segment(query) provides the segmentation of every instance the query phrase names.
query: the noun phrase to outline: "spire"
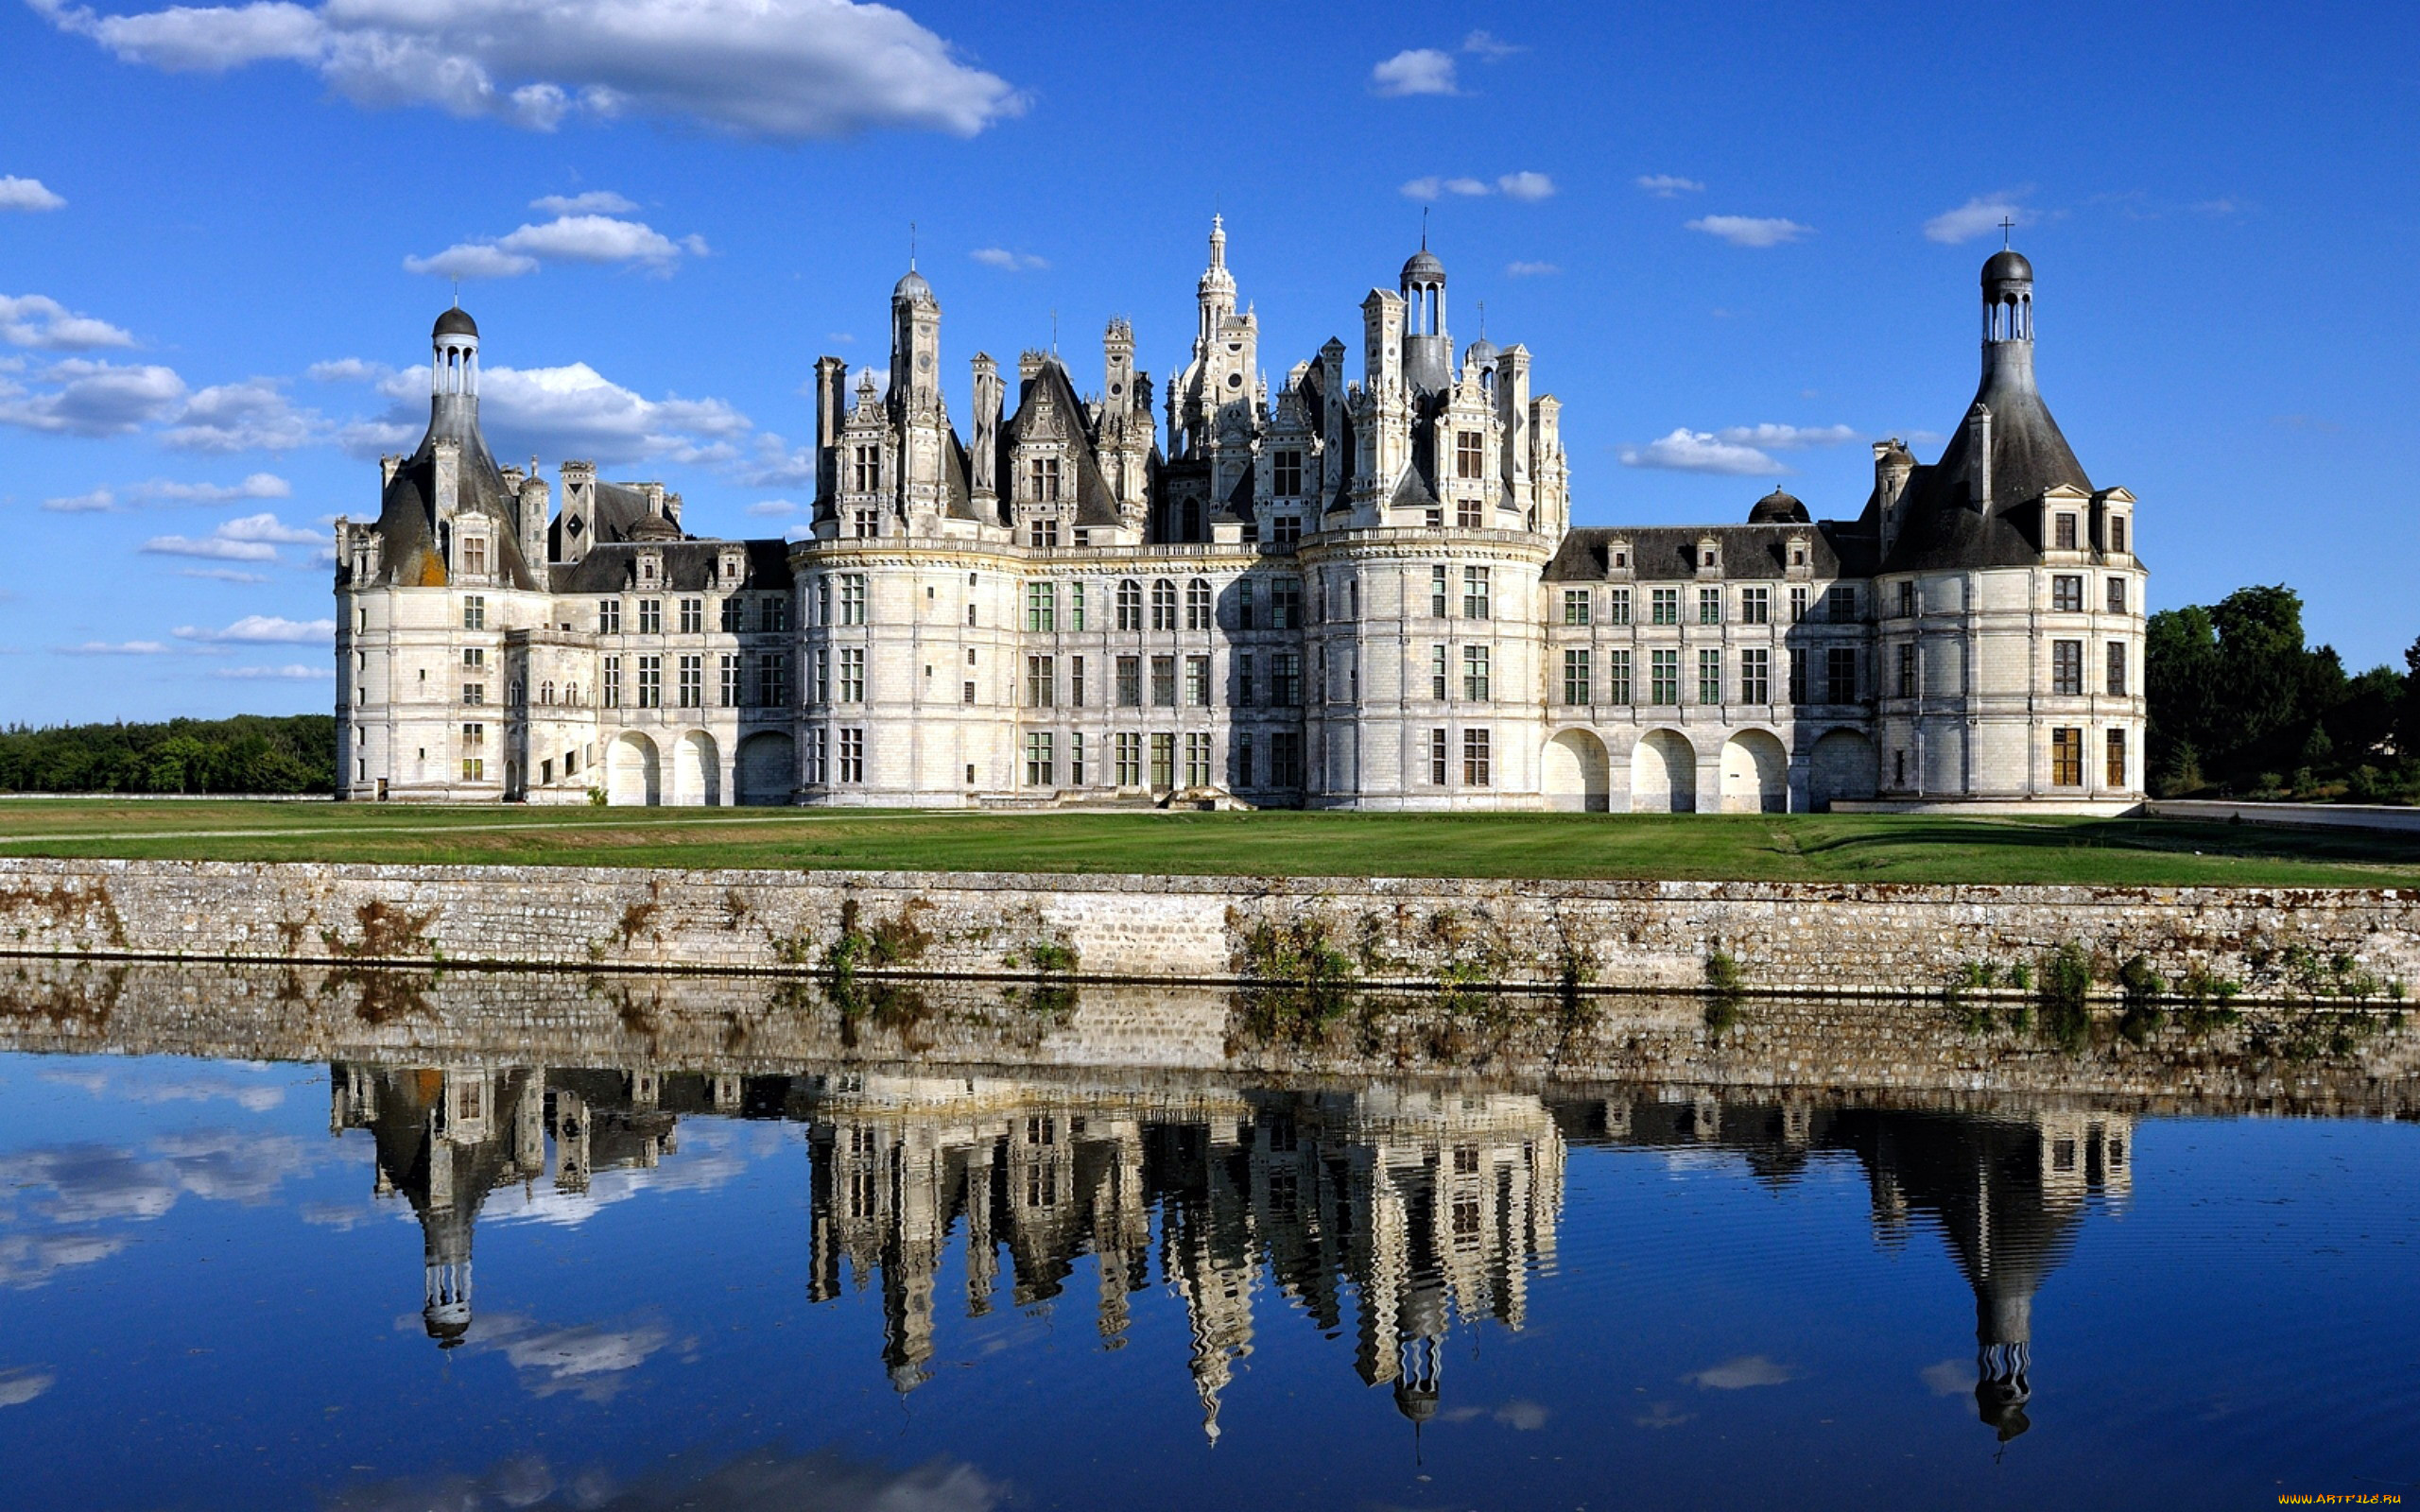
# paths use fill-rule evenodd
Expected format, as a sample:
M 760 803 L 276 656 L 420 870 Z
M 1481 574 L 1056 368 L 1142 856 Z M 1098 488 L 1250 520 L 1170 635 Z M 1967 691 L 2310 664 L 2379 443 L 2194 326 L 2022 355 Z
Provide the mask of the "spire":
M 1223 268 L 1226 238 L 1223 229 L 1223 214 L 1214 213 L 1213 228 L 1210 236 L 1210 266 L 1215 269 Z

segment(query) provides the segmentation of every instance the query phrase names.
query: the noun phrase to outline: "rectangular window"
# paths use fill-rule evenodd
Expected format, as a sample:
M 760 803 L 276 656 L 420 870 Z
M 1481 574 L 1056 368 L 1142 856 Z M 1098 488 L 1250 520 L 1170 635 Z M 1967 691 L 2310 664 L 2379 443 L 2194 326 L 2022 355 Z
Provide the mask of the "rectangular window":
M 1066 604 L 1066 628 L 1072 632 L 1080 632 L 1085 629 L 1085 596 L 1084 586 L 1080 581 L 1067 584 Z
M 2051 580 L 2053 611 L 2062 612 L 2081 612 L 2083 609 L 2083 578 L 2078 575 L 2054 575 Z
M 1835 704 L 1856 703 L 1858 696 L 1858 654 L 1854 647 L 1832 646 L 1825 651 L 1826 701 Z
M 1150 782 L 1152 788 L 1164 790 L 1174 786 L 1176 738 L 1173 733 L 1162 732 L 1150 735 Z
M 1565 589 L 1564 593 L 1564 623 L 1572 626 L 1585 626 L 1590 624 L 1591 597 L 1590 592 L 1585 589 Z
M 1254 675 L 1254 658 L 1252 652 L 1240 652 L 1234 658 L 1235 695 L 1237 707 L 1252 707 L 1255 700 Z
M 487 571 L 487 543 L 485 540 L 477 537 L 466 537 L 462 542 L 463 569 L 467 576 L 483 576 Z
M 1912 617 L 1916 614 L 1915 598 L 1915 586 L 1913 580 L 1903 580 L 1897 584 L 1898 617 Z
M 1436 618 L 1447 617 L 1449 610 L 1449 568 L 1444 565 L 1434 565 L 1432 569 L 1430 602 L 1430 615 Z
M 1174 584 L 1167 579 L 1160 579 L 1153 582 L 1151 589 L 1151 629 L 1173 631 L 1177 627 L 1177 597 Z
M 1607 657 L 1608 672 L 1607 702 L 1618 705 L 1627 705 L 1633 702 L 1633 654 L 1628 648 L 1609 650 Z
M 1085 782 L 1085 735 L 1081 732 L 1073 732 L 1070 736 L 1068 753 L 1068 786 L 1081 787 Z
M 1700 588 L 1698 594 L 1698 622 L 1703 625 L 1718 625 L 1723 623 L 1722 609 L 1722 591 L 1718 588 Z
M 1827 616 L 1834 623 L 1852 623 L 1858 619 L 1858 595 L 1854 585 L 1837 584 L 1828 591 Z
M 866 624 L 867 589 L 866 578 L 861 575 L 842 575 L 839 578 L 839 624 L 853 626 Z
M 1031 708 L 1050 708 L 1054 705 L 1055 684 L 1055 658 L 1048 656 L 1028 656 L 1026 706 Z
M 1243 578 L 1236 582 L 1234 597 L 1235 627 L 1238 630 L 1250 630 L 1253 628 L 1254 617 L 1254 585 L 1251 578 Z
M 1028 498 L 1036 502 L 1057 502 L 1061 495 L 1061 460 L 1053 455 L 1029 458 L 1028 470 Z
M 727 708 L 738 706 L 741 698 L 741 659 L 737 653 L 724 653 L 719 656 L 719 706 Z
M 1456 442 L 1456 476 L 1461 479 L 1475 480 L 1484 476 L 1484 458 L 1483 437 L 1480 432 L 1457 432 Z
M 1205 655 L 1186 656 L 1184 671 L 1184 701 L 1188 706 L 1206 707 L 1210 702 L 1210 674 L 1211 659 Z
M 1896 677 L 1897 697 L 1911 698 L 1917 696 L 1917 648 L 1912 643 L 1896 646 Z
M 1275 495 L 1286 498 L 1299 497 L 1303 490 L 1303 453 L 1292 450 L 1280 450 L 1274 454 L 1272 472 L 1272 485 Z
M 1302 521 L 1299 515 L 1288 513 L 1276 515 L 1272 522 L 1272 541 L 1282 545 L 1295 545 L 1299 543 L 1302 532 Z
M 462 665 L 467 669 L 483 669 L 486 663 L 484 648 L 476 647 L 466 647 L 462 653 Z
M 2113 576 L 2106 580 L 2106 607 L 2109 613 L 2126 613 L 2128 597 L 2126 579 Z
M 2051 730 L 2051 780 L 2054 786 L 2080 786 L 2083 783 L 2082 730 L 2069 728 L 2058 728 Z
M 761 623 L 763 629 L 769 632 L 782 632 L 787 630 L 789 623 L 789 603 L 786 597 L 777 595 L 764 599 Z
M 1450 759 L 1447 730 L 1433 729 L 1428 732 L 1427 743 L 1430 785 L 1446 786 L 1449 781 L 1449 765 Z
M 638 633 L 645 635 L 662 634 L 663 627 L 662 603 L 656 599 L 643 599 L 638 602 Z
M 1743 624 L 1761 625 L 1771 622 L 1771 589 L 1766 587 L 1750 587 L 1740 590 L 1740 619 Z
M 1449 680 L 1448 647 L 1442 644 L 1432 646 L 1431 664 L 1431 697 L 1437 701 L 1444 701 L 1450 696 Z
M 460 727 L 462 743 L 466 747 L 482 746 L 484 742 L 484 725 L 476 723 L 465 723 Z
M 1070 657 L 1068 687 L 1070 707 L 1082 708 L 1086 703 L 1085 679 L 1085 660 L 1082 656 Z
M 684 655 L 679 658 L 677 697 L 680 708 L 702 708 L 702 656 Z
M 1484 527 L 1484 503 L 1479 499 L 1464 496 L 1456 499 L 1456 524 L 1459 528 L 1476 529 Z
M 1059 521 L 1055 515 L 1036 515 L 1030 518 L 1028 525 L 1028 545 L 1035 549 L 1056 549 L 1059 543 Z
M 2121 555 L 2127 553 L 2127 519 L 2121 515 L 2114 515 L 2108 518 L 2109 551 Z
M 1698 702 L 1702 705 L 1720 705 L 1722 701 L 1721 653 L 1718 648 L 1700 648 L 1698 655 Z
M 1027 590 L 1027 628 L 1029 633 L 1053 633 L 1056 629 L 1056 599 L 1055 585 L 1048 583 L 1028 583 Z
M 1660 648 L 1651 651 L 1651 703 L 1654 705 L 1678 705 L 1678 649 Z
M 2063 511 L 2054 517 L 2054 549 L 2061 551 L 2073 551 L 2078 549 L 2077 515 Z
M 462 780 L 473 782 L 483 781 L 484 763 L 482 757 L 465 756 L 462 760 Z
M 1802 704 L 1807 702 L 1807 679 L 1806 652 L 1797 649 L 1788 651 L 1788 697 L 1792 704 Z
M 2109 788 L 2123 790 L 2128 786 L 2127 772 L 2127 735 L 2125 730 L 2113 728 L 2106 731 L 2104 782 Z
M 845 783 L 862 783 L 865 780 L 865 749 L 864 731 L 860 727 L 838 730 L 838 765 L 837 781 Z
M 1234 785 L 1239 788 L 1253 787 L 1254 740 L 1252 730 L 1243 730 L 1236 735 L 1232 750 Z
M 1140 707 L 1142 703 L 1141 679 L 1141 660 L 1138 656 L 1123 655 L 1116 658 L 1116 703 L 1118 707 L 1130 708 Z
M 2052 693 L 2056 696 L 2080 696 L 2083 693 L 2083 642 L 2070 640 L 2057 640 L 2052 643 Z
M 1302 736 L 1299 731 L 1273 731 L 1270 737 L 1270 760 L 1269 783 L 1276 787 L 1301 787 L 1303 775 Z
M 1490 570 L 1484 567 L 1466 567 L 1463 571 L 1463 617 L 1472 620 L 1484 620 L 1490 618 Z
M 1766 648 L 1748 648 L 1741 651 L 1739 698 L 1745 704 L 1767 704 L 1771 702 L 1771 651 Z
M 1463 734 L 1463 784 L 1472 787 L 1486 787 L 1492 784 L 1492 760 L 1490 733 L 1487 730 L 1464 730 Z
M 603 658 L 601 700 L 604 707 L 618 708 L 622 703 L 622 658 L 617 655 Z
M 785 707 L 789 703 L 788 659 L 785 653 L 769 653 L 760 658 L 758 664 L 759 702 L 761 706 L 774 708 Z
M 596 624 L 598 634 L 619 634 L 622 627 L 622 607 L 618 599 L 602 599 L 598 603 Z
M 1213 593 L 1207 580 L 1196 578 L 1188 583 L 1185 592 L 1185 627 L 1189 630 L 1207 630 L 1215 627 Z M 1355 594 L 1357 602 L 1357 583 Z
M 1271 673 L 1271 704 L 1278 707 L 1292 707 L 1301 704 L 1302 665 L 1300 652 L 1283 652 L 1273 656 Z
M 467 595 L 463 601 L 463 628 L 471 630 L 482 630 L 485 624 L 485 603 L 483 595 Z
M 818 648 L 814 653 L 813 675 L 810 701 L 817 706 L 830 702 L 830 652 L 828 648 Z
M 863 493 L 876 491 L 880 487 L 880 448 L 876 445 L 860 444 L 852 448 L 852 491 Z
M 2128 648 L 2124 642 L 2113 641 L 2105 644 L 2106 691 L 2108 695 L 2122 696 L 2127 694 Z
M 821 785 L 827 782 L 829 775 L 828 760 L 829 731 L 820 728 L 812 730 L 805 747 L 805 782 Z
M 879 531 L 879 511 L 873 508 L 858 507 L 851 511 L 852 534 L 855 539 L 871 540 L 877 538 Z
M 1608 624 L 1619 626 L 1632 624 L 1632 593 L 1629 588 L 1616 588 L 1610 591 L 1607 619 Z
M 647 709 L 662 707 L 662 656 L 648 655 L 637 658 L 637 678 L 638 708 Z
M 1185 760 L 1184 774 L 1186 786 L 1196 788 L 1208 786 L 1211 780 L 1212 755 L 1212 737 L 1206 733 L 1186 734 L 1184 747 Z
M 743 629 L 744 601 L 735 596 L 726 596 L 719 602 L 719 630 L 724 633 L 740 633 Z
M 1177 704 L 1177 678 L 1175 656 L 1163 655 L 1151 657 L 1151 699 L 1153 707 L 1173 708 Z
M 1277 579 L 1271 583 L 1270 627 L 1276 629 L 1301 627 L 1301 583 L 1295 579 Z
M 1809 601 L 1809 591 L 1806 587 L 1799 586 L 1790 588 L 1789 623 L 1802 623 L 1807 616 Z
M 1142 785 L 1142 736 L 1138 733 L 1118 733 L 1114 736 L 1115 768 L 1115 785 L 1121 787 L 1138 787 Z
M 461 702 L 467 706 L 479 706 L 485 704 L 485 685 L 481 683 L 464 683 L 462 687 Z
M 1463 677 L 1462 696 L 1467 701 L 1484 703 L 1490 700 L 1490 649 L 1483 645 L 1470 645 L 1463 648 Z
M 866 649 L 862 647 L 843 647 L 838 650 L 838 701 L 843 703 L 861 703 L 865 701 Z
M 687 597 L 679 601 L 679 626 L 681 633 L 700 633 L 703 627 L 703 602 L 702 598 Z
M 1052 733 L 1046 731 L 1030 731 L 1026 736 L 1026 785 L 1033 787 L 1055 786 L 1055 764 Z
M 1677 588 L 1656 588 L 1651 591 L 1651 623 L 1659 626 L 1678 624 L 1678 610 L 1679 593 Z
M 1565 649 L 1564 653 L 1563 703 L 1568 706 L 1583 706 L 1591 702 L 1592 683 L 1591 652 L 1586 649 Z

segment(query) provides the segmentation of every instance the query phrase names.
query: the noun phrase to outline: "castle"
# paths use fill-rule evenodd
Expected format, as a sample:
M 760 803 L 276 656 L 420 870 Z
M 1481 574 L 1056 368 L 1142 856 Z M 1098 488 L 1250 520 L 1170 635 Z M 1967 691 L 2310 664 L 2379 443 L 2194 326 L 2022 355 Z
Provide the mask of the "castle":
M 1447 326 L 1446 268 L 1425 246 L 1362 304 L 1359 380 L 1336 338 L 1270 385 L 1215 219 L 1189 360 L 1164 396 L 1165 432 L 1126 320 L 1107 325 L 1099 390 L 1087 398 L 1054 351 L 1022 353 L 1013 384 L 988 354 L 972 358 L 972 438 L 955 424 L 942 394 L 941 303 L 912 268 L 892 290 L 888 387 L 827 356 L 816 363 L 816 488 L 811 534 L 799 541 L 699 539 L 683 530 L 680 495 L 563 462 L 559 486 L 493 459 L 478 429 L 479 332 L 458 307 L 435 324 L 430 429 L 415 454 L 384 459 L 378 520 L 336 524 L 340 798 L 409 800 L 964 807 L 1167 802 L 1419 810 L 1795 812 L 1849 803 L 2121 808 L 2142 798 L 2144 590 L 2130 492 L 2092 486 L 2035 387 L 2032 266 L 2011 249 L 1982 266 L 1982 375 L 1976 400 L 1933 464 L 1894 439 L 1875 444 L 1875 487 L 1855 519 L 1820 521 L 1777 489 L 1733 525 L 1573 528 L 1557 400 L 1534 391 L 1530 352 L 1478 339 L 1456 356 Z

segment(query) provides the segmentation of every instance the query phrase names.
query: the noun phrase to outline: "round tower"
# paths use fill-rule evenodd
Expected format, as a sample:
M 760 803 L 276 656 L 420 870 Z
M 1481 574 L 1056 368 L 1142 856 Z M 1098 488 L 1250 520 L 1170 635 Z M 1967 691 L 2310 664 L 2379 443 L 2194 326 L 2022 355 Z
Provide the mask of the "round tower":
M 2032 384 L 2033 313 L 2033 271 L 2027 257 L 2005 248 L 1989 258 L 1981 268 L 1983 375 L 1986 384 L 2014 382 L 2029 387 Z
M 1402 266 L 1398 289 L 1405 302 L 1405 377 L 1414 388 L 1432 394 L 1451 385 L 1452 352 L 1446 322 L 1445 302 L 1446 271 L 1441 260 L 1426 248 L 1425 235 L 1420 249 Z
M 434 324 L 432 335 L 432 396 L 436 418 L 466 421 L 475 418 L 477 394 L 478 329 L 469 314 L 457 305 L 443 311 Z

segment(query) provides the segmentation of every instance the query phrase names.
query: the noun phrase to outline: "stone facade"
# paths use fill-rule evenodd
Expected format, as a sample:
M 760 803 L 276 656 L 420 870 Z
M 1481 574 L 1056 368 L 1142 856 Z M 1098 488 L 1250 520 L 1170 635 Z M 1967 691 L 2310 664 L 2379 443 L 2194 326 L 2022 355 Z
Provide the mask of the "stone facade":
M 2137 954 L 2172 981 L 2199 967 L 2262 995 L 2325 991 L 2310 964 L 2345 959 L 2325 980 L 2420 985 L 2420 890 L 2266 889 L 1372 879 L 1278 879 L 332 865 L 0 859 L 0 946 L 20 954 L 767 971 L 830 968 L 950 976 L 1085 976 L 1163 981 L 1249 982 L 1284 974 L 1272 940 L 1323 944 L 1346 959 L 1345 985 L 1431 987 L 1442 981 L 1696 989 L 1718 950 L 1738 963 L 1744 986 L 1755 991 L 1897 993 L 1940 991 L 1968 961 L 2031 962 L 2072 941 L 2114 964 Z
M 2143 584 L 2131 493 L 2090 484 L 2034 388 L 2031 266 L 2004 251 L 1983 268 L 1983 377 L 1975 402 L 1935 464 L 1879 442 L 1873 491 L 1854 518 L 1823 522 L 1777 490 L 1735 525 L 1574 528 L 1558 401 L 1534 389 L 1531 352 L 1479 337 L 1457 356 L 1446 320 L 1446 268 L 1425 246 L 1361 305 L 1359 379 L 1336 338 L 1271 383 L 1215 221 L 1188 358 L 1166 391 L 1164 434 L 1128 321 L 1106 326 L 1099 391 L 1084 396 L 1055 350 L 1021 353 L 1012 380 L 988 353 L 971 359 L 971 441 L 942 397 L 940 301 L 913 269 L 892 290 L 888 388 L 829 356 L 815 365 L 817 490 L 810 534 L 796 542 L 702 541 L 683 531 L 680 496 L 563 463 L 560 509 L 537 468 L 499 468 L 477 430 L 478 331 L 458 308 L 434 332 L 431 427 L 418 453 L 385 462 L 378 521 L 337 524 L 339 796 L 352 799 L 945 806 L 1200 801 L 1402 810 L 1796 811 L 1849 801 L 2126 805 L 2141 799 Z

